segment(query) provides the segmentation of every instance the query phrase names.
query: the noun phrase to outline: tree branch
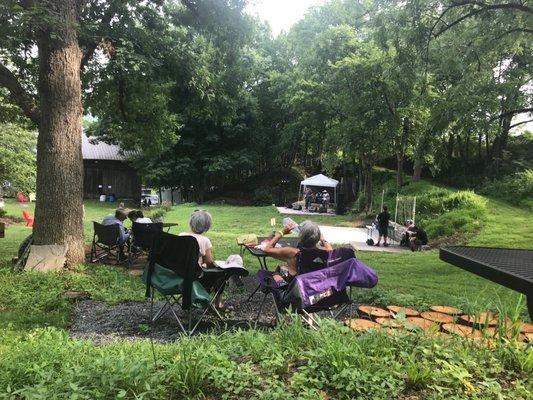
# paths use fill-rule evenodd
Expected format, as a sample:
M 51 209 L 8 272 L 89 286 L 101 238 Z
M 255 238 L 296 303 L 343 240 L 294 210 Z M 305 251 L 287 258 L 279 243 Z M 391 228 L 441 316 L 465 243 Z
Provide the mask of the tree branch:
M 513 116 L 517 114 L 528 113 L 533 113 L 533 107 L 528 107 L 530 108 L 525 108 L 512 110 L 502 113 L 497 116 L 493 117 L 489 120 L 489 122 L 506 117 L 507 116 Z
M 434 36 L 437 37 L 439 36 L 454 26 L 469 18 L 481 13 L 481 12 L 486 11 L 483 9 L 476 9 L 461 17 L 449 24 L 446 24 L 446 26 L 438 31 Z
M 40 123 L 40 111 L 33 96 L 27 93 L 16 77 L 7 67 L 0 63 L 0 86 L 5 87 L 10 93 L 12 99 L 23 111 L 25 115 L 37 125 Z
M 509 127 L 509 129 L 511 129 L 517 126 L 531 122 L 533 122 L 533 119 L 529 119 L 531 120 L 525 120 L 514 124 Z
M 437 32 L 433 37 L 438 37 L 452 27 L 467 19 L 475 16 L 481 13 L 490 11 L 501 10 L 509 10 L 522 12 L 530 14 L 533 14 L 533 8 L 531 8 L 519 3 L 511 3 L 487 4 L 481 1 L 473 0 L 456 1 L 452 0 L 451 4 L 442 12 L 433 26 L 430 31 L 430 36 L 432 35 L 434 30 L 440 21 L 446 25 L 446 26 Z M 479 7 L 471 11 L 449 24 L 443 21 L 443 17 L 447 12 L 454 8 L 461 7 L 470 5 Z M 523 32 L 532 33 L 530 29 L 524 29 Z
M 486 10 L 503 10 L 507 9 L 524 12 L 528 13 L 533 14 L 533 9 L 523 4 L 519 3 L 509 3 L 489 4 L 476 0 L 470 0 L 456 1 L 452 0 L 452 4 L 456 6 L 472 5 L 476 5 Z
M 82 57 L 81 64 L 81 69 L 83 69 L 92 57 L 94 53 L 98 47 L 99 43 L 105 38 L 105 35 L 100 35 L 96 37 L 86 45 L 85 50 Z M 114 8 L 110 5 L 105 12 L 99 24 L 98 31 L 102 31 L 104 27 L 108 27 L 115 14 L 116 14 Z

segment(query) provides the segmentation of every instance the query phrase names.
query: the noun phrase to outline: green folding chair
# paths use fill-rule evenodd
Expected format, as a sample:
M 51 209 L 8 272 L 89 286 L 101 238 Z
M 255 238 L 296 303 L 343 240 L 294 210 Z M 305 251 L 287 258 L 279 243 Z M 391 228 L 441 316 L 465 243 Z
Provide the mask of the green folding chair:
M 249 273 L 243 269 L 221 269 L 215 268 L 204 270 L 198 265 L 199 251 L 197 240 L 190 236 L 176 236 L 162 231 L 154 242 L 148 263 L 143 274 L 143 279 L 146 286 L 146 296 L 151 298 L 150 319 L 152 323 L 156 321 L 168 312 L 174 316 L 182 332 L 187 335 L 192 335 L 197 329 L 209 310 L 222 321 L 224 320 L 214 305 L 216 297 L 222 293 L 228 279 L 232 276 L 245 276 Z M 163 297 L 164 303 L 154 316 L 154 296 L 156 291 Z M 187 324 L 183 323 L 175 308 L 181 309 L 187 319 Z M 194 309 L 199 310 L 199 317 L 193 322 Z

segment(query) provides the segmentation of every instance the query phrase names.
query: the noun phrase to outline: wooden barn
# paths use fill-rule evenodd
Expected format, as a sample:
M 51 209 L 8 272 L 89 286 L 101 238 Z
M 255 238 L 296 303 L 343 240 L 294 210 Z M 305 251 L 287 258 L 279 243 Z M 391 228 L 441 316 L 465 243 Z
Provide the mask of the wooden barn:
M 103 194 L 113 194 L 119 199 L 129 199 L 136 200 L 140 199 L 141 191 L 141 179 L 135 170 L 127 163 L 126 158 L 121 152 L 119 147 L 115 145 L 110 145 L 102 142 L 98 142 L 82 133 L 82 151 L 84 167 L 84 198 L 94 199 L 98 198 Z

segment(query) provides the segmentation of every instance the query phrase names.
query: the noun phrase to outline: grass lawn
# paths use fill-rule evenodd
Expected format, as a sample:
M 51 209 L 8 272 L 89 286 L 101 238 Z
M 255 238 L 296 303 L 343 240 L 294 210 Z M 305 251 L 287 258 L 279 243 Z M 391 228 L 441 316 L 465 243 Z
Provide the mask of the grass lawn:
M 158 365 L 153 365 L 151 345 L 144 341 L 130 342 L 123 340 L 97 347 L 90 342 L 70 339 L 67 332 L 72 305 L 60 295 L 66 290 L 84 290 L 90 293 L 92 299 L 114 303 L 129 300 L 143 301 L 144 290 L 139 278 L 133 277 L 121 268 L 102 265 L 83 265 L 74 270 L 47 274 L 10 271 L 10 261 L 20 243 L 31 231 L 21 223 L 8 226 L 5 237 L 0 242 L 0 398 L 51 398 L 238 399 L 440 399 L 444 397 L 490 399 L 528 399 L 532 393 L 533 348 L 526 349 L 514 342 L 498 342 L 489 348 L 485 345 L 457 339 L 399 333 L 392 336 L 382 332 L 356 333 L 331 320 L 317 332 L 306 329 L 297 321 L 266 332 L 252 330 L 200 335 L 190 339 L 184 337 L 174 344 L 155 344 Z M 377 270 L 380 280 L 376 289 L 356 291 L 357 300 L 379 304 L 399 304 L 424 308 L 435 303 L 458 306 L 468 311 L 484 309 L 511 309 L 519 300 L 518 294 L 441 262 L 436 250 L 427 252 L 381 253 L 360 251 L 357 256 Z M 208 235 L 213 242 L 215 258 L 221 259 L 238 252 L 236 236 L 243 233 L 270 234 L 270 218 L 282 219 L 273 207 L 242 207 L 208 204 L 201 206 L 213 214 L 214 224 Z M 533 242 L 532 233 L 527 224 L 531 214 L 490 199 L 490 214 L 483 228 L 469 243 L 483 245 L 527 247 Z M 92 239 L 92 222 L 112 212 L 115 205 L 86 201 L 84 226 L 86 243 Z M 188 218 L 197 205 L 179 205 L 166 214 L 165 221 L 179 223 L 171 232 L 176 233 L 186 229 Z M 321 224 L 349 226 L 353 223 L 350 216 L 312 216 L 313 220 Z M 7 214 L 19 216 L 24 208 L 33 213 L 33 206 L 7 201 Z M 247 254 L 244 262 L 252 271 L 258 268 L 257 261 Z
M 518 300 L 519 294 L 440 261 L 437 250 L 423 252 L 381 253 L 358 251 L 358 257 L 377 270 L 380 280 L 376 289 L 356 291 L 360 301 L 371 301 L 383 304 L 395 303 L 423 308 L 435 303 L 471 308 L 494 308 L 514 305 Z M 254 233 L 265 236 L 271 232 L 270 219 L 274 217 L 280 225 L 282 218 L 273 207 L 240 207 L 209 204 L 204 206 L 213 216 L 214 224 L 208 234 L 214 246 L 213 251 L 216 259 L 225 259 L 228 255 L 237 253 L 236 237 L 243 233 Z M 533 243 L 533 233 L 527 223 L 531 213 L 491 200 L 489 208 L 491 212 L 486 224 L 478 236 L 472 239 L 470 244 L 524 248 Z M 20 223 L 8 227 L 0 249 L 0 265 L 7 266 L 19 243 L 31 230 Z M 92 220 L 100 221 L 105 215 L 114 211 L 114 204 L 85 201 L 85 237 L 88 244 L 92 237 Z M 166 222 L 177 222 L 180 226 L 172 228 L 171 232 L 177 233 L 187 228 L 188 216 L 198 205 L 179 205 L 165 215 Z M 91 265 L 80 269 L 79 277 L 87 277 L 88 281 L 104 271 L 130 283 L 131 278 L 115 268 Z M 96 298 L 115 301 L 141 297 L 142 291 L 139 284 L 139 295 L 129 291 L 108 291 L 102 288 Z M 313 220 L 321 224 L 347 226 L 353 223 L 350 216 L 312 216 Z M 33 213 L 34 204 L 24 204 L 8 201 L 6 208 L 9 215 L 20 215 L 23 208 Z M 252 271 L 259 267 L 256 259 L 246 253 L 245 264 Z M 296 217 L 296 221 L 300 222 L 304 219 Z M 12 279 L 10 274 L 3 279 Z

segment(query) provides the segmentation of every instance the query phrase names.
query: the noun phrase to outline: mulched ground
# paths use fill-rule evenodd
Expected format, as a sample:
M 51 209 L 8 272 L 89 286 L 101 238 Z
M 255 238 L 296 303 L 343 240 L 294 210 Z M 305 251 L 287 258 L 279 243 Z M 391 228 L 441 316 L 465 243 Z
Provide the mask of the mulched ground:
M 173 315 L 169 312 L 157 321 L 150 327 L 150 300 L 141 302 L 131 301 L 115 304 L 109 304 L 101 301 L 85 300 L 75 300 L 70 332 L 72 337 L 84 339 L 91 339 L 98 343 L 104 343 L 120 339 L 145 339 L 151 337 L 155 340 L 165 342 L 176 340 L 180 335 L 180 329 Z M 274 308 L 272 300 L 269 298 L 262 312 L 259 321 L 254 323 L 264 295 L 259 292 L 248 302 L 247 298 L 257 285 L 253 275 L 243 279 L 244 287 L 237 287 L 232 281 L 226 289 L 227 300 L 225 304 L 234 308 L 231 312 L 225 314 L 226 321 L 222 322 L 212 314 L 206 315 L 206 320 L 200 324 L 198 332 L 223 331 L 230 329 L 247 329 L 251 327 L 267 328 L 271 327 L 274 320 Z M 175 311 L 181 319 L 183 313 L 175 306 Z M 160 302 L 154 305 L 154 311 L 164 304 Z M 198 311 L 193 315 L 198 316 Z M 187 322 L 185 318 L 181 322 Z

